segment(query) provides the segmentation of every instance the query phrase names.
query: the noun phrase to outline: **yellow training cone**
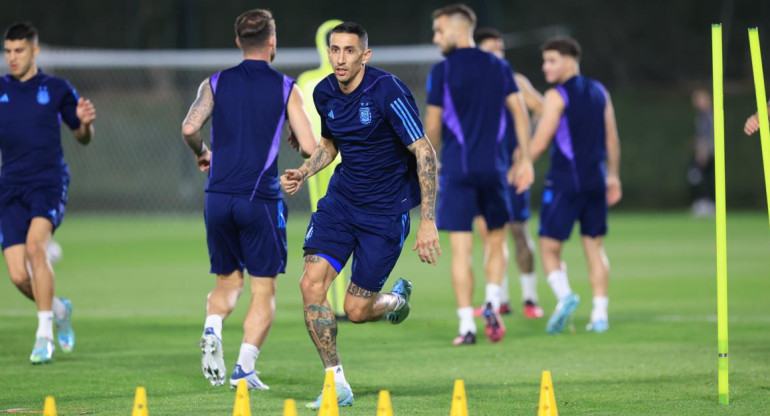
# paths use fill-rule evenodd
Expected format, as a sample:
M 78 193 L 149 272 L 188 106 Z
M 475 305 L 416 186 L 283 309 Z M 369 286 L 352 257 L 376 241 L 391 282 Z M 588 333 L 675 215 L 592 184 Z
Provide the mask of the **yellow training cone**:
M 339 416 L 339 410 L 335 383 L 333 371 L 330 370 L 326 372 L 322 394 L 321 406 L 318 415 L 319 416 Z
M 251 416 L 250 404 L 249 400 L 247 384 L 245 379 L 241 379 L 238 384 L 237 388 L 236 393 L 235 403 L 233 411 L 233 416 Z
M 550 371 L 546 370 L 542 374 L 540 394 L 538 409 L 538 416 L 558 416 L 558 414 L 553 387 Z
M 133 409 L 132 416 L 148 416 L 147 402 L 146 395 L 146 391 L 144 387 L 137 387 L 135 395 L 135 400 Z
M 455 381 L 450 412 L 450 416 L 468 416 L 467 401 L 465 392 L 464 383 L 462 379 L 458 379 Z
M 54 397 L 52 396 L 47 396 L 45 399 L 44 405 L 43 416 L 55 416 L 57 415 Z
M 386 390 L 381 390 L 379 393 L 378 405 L 377 410 L 377 416 L 393 416 L 393 412 L 389 392 Z
M 284 403 L 284 409 L 283 416 L 297 416 L 297 410 L 295 401 L 291 399 L 286 399 Z

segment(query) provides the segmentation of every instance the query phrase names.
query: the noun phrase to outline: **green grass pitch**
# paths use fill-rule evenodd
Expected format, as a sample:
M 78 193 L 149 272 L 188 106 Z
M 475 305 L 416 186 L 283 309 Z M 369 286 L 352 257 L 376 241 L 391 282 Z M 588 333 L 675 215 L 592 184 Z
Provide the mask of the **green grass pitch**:
M 552 372 L 558 408 L 563 415 L 758 415 L 770 410 L 770 235 L 764 214 L 742 213 L 728 216 L 731 406 L 717 405 L 716 296 L 713 220 L 696 220 L 684 215 L 652 213 L 613 213 L 607 247 L 612 266 L 610 293 L 610 332 L 596 335 L 584 332 L 592 303 L 580 242 L 573 236 L 565 251 L 572 286 L 583 298 L 575 319 L 576 334 L 546 335 L 545 320 L 525 321 L 518 304 L 514 316 L 506 319 L 508 334 L 501 344 L 490 344 L 482 334 L 476 347 L 452 347 L 457 321 L 449 274 L 450 257 L 447 236 L 442 234 L 444 254 L 438 266 L 423 265 L 411 250 L 418 219 L 414 217 L 413 230 L 386 290 L 399 275 L 414 282 L 412 314 L 403 325 L 341 323 L 338 338 L 341 357 L 357 398 L 354 407 L 341 410 L 344 415 L 375 415 L 378 390 L 389 389 L 396 415 L 448 415 L 454 378 L 465 380 L 470 415 L 535 415 L 542 369 Z M 198 342 L 204 316 L 204 300 L 214 281 L 209 275 L 202 217 L 89 217 L 72 215 L 56 235 L 64 250 L 64 259 L 57 267 L 57 293 L 73 298 L 77 347 L 71 355 L 55 354 L 53 364 L 33 367 L 28 361 L 36 325 L 35 308 L 14 289 L 4 268 L 0 280 L 0 412 L 13 407 L 41 411 L 45 395 L 55 395 L 59 415 L 129 415 L 136 386 L 146 386 L 150 415 L 231 415 L 235 391 L 211 387 L 200 372 Z M 290 258 L 287 273 L 279 278 L 276 322 L 256 365 L 271 391 L 250 393 L 254 415 L 280 415 L 285 398 L 296 398 L 299 408 L 319 393 L 323 378 L 321 363 L 304 327 L 298 283 L 301 269 L 301 244 L 308 218 L 297 215 L 289 219 Z M 224 325 L 225 361 L 231 371 L 237 356 L 246 298 Z M 548 314 L 555 302 L 538 264 L 540 297 Z M 477 301 L 483 296 L 482 263 L 476 251 Z M 513 299 L 519 296 L 517 273 L 511 268 Z

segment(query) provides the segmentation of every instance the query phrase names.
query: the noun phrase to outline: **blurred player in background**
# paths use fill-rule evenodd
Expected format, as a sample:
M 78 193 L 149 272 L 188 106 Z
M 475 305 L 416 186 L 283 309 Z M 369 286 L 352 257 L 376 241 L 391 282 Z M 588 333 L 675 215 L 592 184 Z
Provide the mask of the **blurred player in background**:
M 303 297 L 305 319 L 308 331 L 326 370 L 334 373 L 339 406 L 353 405 L 354 397 L 343 371 L 336 343 L 337 323 L 327 298 L 329 288 L 352 254 L 351 278 L 344 304 L 348 319 L 356 324 L 384 319 L 394 324 L 402 323 L 410 313 L 411 282 L 398 278 L 390 293 L 380 293 L 398 259 L 410 227 L 409 210 L 421 203 L 421 219 L 414 248 L 423 262 L 435 264 L 440 248 L 434 219 L 437 183 L 435 150 L 425 137 L 411 90 L 392 74 L 366 65 L 371 57 L 366 30 L 358 23 L 346 22 L 332 29 L 329 42 L 329 57 L 335 72 L 319 83 L 314 92 L 314 101 L 321 120 L 322 138 L 316 151 L 299 169 L 288 169 L 281 179 L 283 188 L 290 194 L 295 194 L 306 180 L 331 163 L 340 151 L 342 158 L 330 181 L 327 194 L 319 201 L 317 211 L 313 213 L 306 233 L 304 269 L 300 284 Z M 317 410 L 321 404 L 320 395 L 316 401 L 306 405 Z
M 514 241 L 516 260 L 521 275 L 520 279 L 524 317 L 531 319 L 543 317 L 543 312 L 538 303 L 536 274 L 534 272 L 534 243 L 529 233 L 527 221 L 530 216 L 530 190 L 526 190 L 522 194 L 517 193 L 515 187 L 509 186 L 508 191 L 511 207 L 510 217 L 508 226 Z M 474 41 L 479 49 L 491 53 L 499 58 L 504 59 L 505 46 L 502 34 L 494 28 L 478 28 L 474 34 Z M 542 112 L 543 96 L 535 89 L 527 78 L 518 72 L 514 72 L 514 79 L 522 94 L 527 108 L 531 113 L 533 120 L 537 120 Z M 517 146 L 517 140 L 514 127 L 514 122 L 509 112 L 505 112 L 506 120 L 504 142 L 506 146 L 505 154 L 509 161 L 509 165 L 513 164 L 512 156 Z M 500 314 L 506 315 L 511 313 L 510 297 L 507 272 L 505 272 L 501 286 L 501 299 Z M 475 220 L 475 226 L 484 246 L 486 247 L 487 228 L 483 216 L 477 216 Z M 483 316 L 484 304 L 473 311 L 476 317 Z
M 475 13 L 465 5 L 455 4 L 436 10 L 433 14 L 434 44 L 438 45 L 446 58 L 431 69 L 428 82 L 427 132 L 436 147 L 442 142 L 440 185 L 437 219 L 439 229 L 449 231 L 452 251 L 452 278 L 458 308 L 459 334 L 453 341 L 454 345 L 476 344 L 476 327 L 473 317 L 472 299 L 474 280 L 471 265 L 473 240 L 472 229 L 473 218 L 482 215 L 487 225 L 485 270 L 487 277 L 484 317 L 487 337 L 493 342 L 501 341 L 506 331 L 499 313 L 501 301 L 501 284 L 507 265 L 507 250 L 505 226 L 510 220 L 509 182 L 515 184 L 517 193 L 523 193 L 533 181 L 533 171 L 529 156 L 530 125 L 523 100 L 514 79 L 512 70 L 506 61 L 474 47 L 472 35 L 476 22 Z M 504 138 L 507 111 L 512 115 L 521 151 L 512 167 Z
M 692 210 L 693 215 L 700 217 L 705 216 L 714 216 L 715 210 L 714 158 L 714 124 L 712 103 L 710 93 L 702 89 L 695 89 L 692 94 L 692 104 L 695 111 L 695 123 L 694 154 L 687 177 L 691 186 L 693 199 Z
M 562 244 L 569 238 L 575 221 L 579 221 L 583 247 L 588 265 L 593 294 L 593 308 L 587 330 L 597 332 L 608 331 L 608 297 L 609 263 L 604 249 L 603 238 L 607 232 L 608 207 L 617 204 L 623 196 L 619 177 L 620 159 L 620 147 L 613 106 L 609 94 L 600 82 L 581 76 L 579 66 L 581 47 L 574 39 L 556 39 L 543 45 L 543 70 L 547 82 L 557 85 L 546 92 L 543 113 L 533 139 L 532 148 L 533 160 L 541 155 L 555 138 L 555 145 L 551 147 L 550 168 L 546 177 L 541 206 L 540 243 L 541 254 L 548 282 L 559 301 L 547 325 L 547 332 L 553 334 L 562 332 L 579 303 L 579 297 L 572 292 L 568 281 L 566 267 L 561 259 Z
M 65 211 L 70 176 L 61 145 L 60 125 L 63 120 L 81 144 L 89 144 L 94 134 L 92 123 L 96 116 L 94 107 L 90 101 L 81 97 L 67 81 L 47 74 L 38 68 L 36 62 L 39 50 L 37 29 L 27 22 L 12 24 L 4 33 L 4 52 L 11 73 L 0 78 L 0 151 L 2 155 L 2 171 L 0 175 L 0 229 L 2 233 L 2 249 L 11 280 L 24 295 L 36 302 L 38 310 L 38 328 L 30 361 L 34 364 L 50 362 L 55 348 L 53 342 L 53 321 L 56 321 L 58 342 L 63 352 L 68 353 L 74 348 L 75 338 L 70 321 L 72 306 L 70 300 L 54 296 L 54 276 L 47 250 L 53 234 L 62 221 Z
M 744 127 L 744 133 L 747 135 L 752 135 L 759 130 L 759 121 L 758 116 L 756 113 L 747 118 Z M 768 111 L 768 116 L 770 116 L 770 108 L 769 106 Z M 770 106 L 770 101 L 768 104 Z
M 276 49 L 276 31 L 274 19 L 268 10 L 254 9 L 241 14 L 235 21 L 236 44 L 243 53 L 243 61 L 238 65 L 215 74 L 204 80 L 182 126 L 183 138 L 195 155 L 200 171 L 208 171 L 208 182 L 206 186 L 205 218 L 211 273 L 217 275 L 216 286 L 207 297 L 207 313 L 201 342 L 203 374 L 212 385 L 224 385 L 226 371 L 222 348 L 222 324 L 235 307 L 244 286 L 244 267 L 250 275 L 251 300 L 243 324 L 244 334 L 238 358 L 230 379 L 231 387 L 245 378 L 249 389 L 269 390 L 257 376 L 254 365 L 274 319 L 275 305 L 276 275 L 285 272 L 287 256 L 286 223 L 288 213 L 281 194 L 277 166 L 278 151 L 285 119 L 289 122 L 292 144 L 308 155 L 315 149 L 316 144 L 300 91 L 291 78 L 270 68 Z M 211 152 L 202 141 L 201 128 L 211 116 Z

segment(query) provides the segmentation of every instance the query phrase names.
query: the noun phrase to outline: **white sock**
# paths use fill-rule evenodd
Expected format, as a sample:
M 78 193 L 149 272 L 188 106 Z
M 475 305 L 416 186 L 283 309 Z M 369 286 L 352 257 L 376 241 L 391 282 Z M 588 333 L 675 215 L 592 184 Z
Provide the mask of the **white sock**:
M 457 311 L 458 318 L 460 319 L 459 330 L 459 335 L 464 335 L 470 332 L 475 334 L 477 329 L 473 316 L 473 307 L 465 307 L 463 308 L 458 308 Z
M 547 278 L 548 282 L 552 289 L 558 301 L 560 301 L 572 293 L 570 286 L 568 281 L 566 272 L 561 270 L 557 270 L 550 273 Z
M 251 344 L 246 343 L 242 343 L 240 348 L 239 357 L 238 355 L 237 365 L 240 365 L 242 369 L 245 373 L 253 372 L 255 362 L 258 357 L 260 352 L 259 348 Z
M 522 301 L 531 301 L 535 303 L 539 302 L 538 301 L 537 288 L 537 278 L 535 273 L 528 273 L 520 275 L 520 280 L 522 292 Z
M 491 303 L 493 310 L 497 311 L 500 307 L 501 301 L 501 286 L 496 284 L 492 284 L 488 283 L 486 286 L 486 295 L 485 302 Z
M 608 296 L 601 296 L 599 297 L 593 297 L 593 308 L 591 314 L 591 323 L 601 319 L 608 320 Z
M 67 312 L 66 307 L 62 301 L 57 297 L 53 298 L 52 310 L 55 318 L 60 319 L 66 318 Z
M 217 338 L 221 341 L 222 339 L 222 327 L 223 319 L 221 315 L 212 314 L 214 315 L 208 315 L 205 320 L 204 327 L 204 332 L 206 328 L 212 328 Z
M 501 290 L 501 294 L 500 296 L 501 304 L 505 304 L 510 303 L 510 298 L 508 282 L 508 277 L 506 273 L 503 278 L 501 285 L 500 284 Z
M 54 315 L 52 311 L 40 311 L 36 314 L 38 315 L 38 328 L 36 333 L 36 337 L 38 338 L 42 337 L 53 341 L 53 319 Z
M 339 384 L 347 386 L 349 384 L 348 383 L 345 378 L 344 371 L 342 365 L 337 365 L 339 366 L 334 366 L 326 368 L 325 371 L 333 371 L 334 376 L 335 380 L 335 384 Z

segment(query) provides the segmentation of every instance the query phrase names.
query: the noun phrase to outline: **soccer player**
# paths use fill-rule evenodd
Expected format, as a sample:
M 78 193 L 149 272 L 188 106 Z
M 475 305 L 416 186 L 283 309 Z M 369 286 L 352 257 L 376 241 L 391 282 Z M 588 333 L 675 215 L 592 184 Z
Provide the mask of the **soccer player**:
M 306 179 L 331 163 L 340 151 L 342 159 L 331 178 L 326 196 L 321 199 L 308 227 L 304 246 L 305 254 L 304 269 L 300 284 L 304 305 L 304 315 L 308 331 L 326 370 L 334 371 L 339 406 L 352 405 L 354 397 L 343 370 L 336 343 L 337 323 L 327 298 L 329 287 L 352 254 L 351 280 L 343 306 L 350 322 L 361 323 L 386 319 L 395 325 L 403 322 L 410 313 L 411 282 L 398 278 L 390 293 L 380 293 L 399 256 L 410 229 L 409 210 L 421 203 L 421 219 L 414 248 L 423 262 L 434 264 L 441 253 L 434 218 L 437 183 L 435 151 L 424 134 L 412 93 L 398 78 L 384 71 L 366 65 L 371 57 L 366 30 L 359 23 L 347 22 L 334 27 L 330 34 L 328 53 L 334 72 L 318 84 L 314 92 L 314 101 L 321 120 L 322 137 L 315 153 L 298 169 L 288 169 L 281 179 L 283 188 L 290 194 L 296 193 Z M 321 396 L 306 406 L 312 409 L 320 408 Z
M 276 275 L 284 272 L 287 258 L 286 223 L 288 213 L 281 196 L 277 165 L 278 151 L 285 119 L 289 122 L 293 147 L 299 145 L 304 153 L 309 154 L 315 149 L 315 140 L 299 89 L 291 78 L 270 68 L 276 49 L 276 29 L 274 19 L 268 10 L 255 9 L 242 13 L 235 21 L 236 46 L 243 52 L 243 61 L 237 66 L 218 72 L 204 80 L 182 126 L 184 140 L 193 152 L 200 170 L 208 172 L 204 217 L 212 275 L 216 273 L 216 285 L 207 298 L 205 323 L 201 343 L 203 374 L 213 386 L 224 385 L 226 371 L 222 348 L 222 324 L 235 307 L 244 285 L 244 267 L 250 276 L 251 300 L 243 324 L 244 333 L 238 359 L 230 378 L 230 385 L 235 387 L 241 379 L 245 379 L 249 389 L 266 390 L 270 388 L 257 377 L 254 365 L 274 320 Z M 210 152 L 201 138 L 201 128 L 210 116 L 212 120 Z
M 554 138 L 556 143 L 551 147 L 551 159 L 542 198 L 539 236 L 541 253 L 548 282 L 559 301 L 547 324 L 547 333 L 560 333 L 579 304 L 579 297 L 571 291 L 561 253 L 562 245 L 570 236 L 574 222 L 579 220 L 583 246 L 588 265 L 593 294 L 593 308 L 587 330 L 602 333 L 609 329 L 607 308 L 608 298 L 609 262 L 605 253 L 603 241 L 607 231 L 607 208 L 621 201 L 622 191 L 619 175 L 620 161 L 620 147 L 613 106 L 608 92 L 601 83 L 581 75 L 579 67 L 581 48 L 575 40 L 565 38 L 547 42 L 543 47 L 543 70 L 546 81 L 557 86 L 546 91 L 543 113 L 532 142 L 532 156 L 534 160 L 547 149 Z
M 472 308 L 473 278 L 471 262 L 473 240 L 472 223 L 475 216 L 482 215 L 488 227 L 485 268 L 487 279 L 484 317 L 487 337 L 493 342 L 501 341 L 506 330 L 499 314 L 501 299 L 501 285 L 507 264 L 505 224 L 509 222 L 510 205 L 506 171 L 518 194 L 530 187 L 533 177 L 532 165 L 529 159 L 529 118 L 509 65 L 506 61 L 474 47 L 472 35 L 476 22 L 476 15 L 467 5 L 455 4 L 436 10 L 433 14 L 433 42 L 438 45 L 446 58 L 431 69 L 428 83 L 427 132 L 436 147 L 443 140 L 437 220 L 439 229 L 449 231 L 452 255 L 452 276 L 459 320 L 459 334 L 453 341 L 454 345 L 476 344 L 476 330 Z M 508 145 L 504 143 L 506 112 L 510 112 L 514 121 L 520 151 L 514 166 L 510 165 L 511 155 L 506 155 Z
M 10 25 L 4 33 L 4 53 L 11 73 L 0 78 L 0 151 L 2 155 L 2 165 L 0 173 L 0 227 L 3 252 L 10 279 L 23 294 L 36 303 L 38 311 L 38 328 L 30 360 L 33 364 L 50 363 L 55 348 L 53 342 L 53 322 L 55 317 L 58 342 L 63 352 L 68 353 L 74 349 L 75 337 L 70 321 L 72 306 L 70 300 L 54 296 L 54 273 L 47 254 L 47 248 L 65 213 L 70 176 L 61 145 L 60 125 L 63 120 L 81 144 L 88 144 L 95 133 L 92 124 L 96 115 L 93 103 L 81 97 L 67 81 L 42 72 L 35 63 L 39 50 L 37 29 L 26 21 Z
M 520 279 L 524 316 L 529 319 L 535 319 L 543 316 L 543 312 L 538 303 L 536 274 L 534 272 L 534 243 L 528 231 L 527 221 L 530 216 L 530 190 L 517 194 L 514 187 L 509 187 L 508 191 L 511 204 L 510 220 L 508 226 L 514 241 L 516 260 L 521 275 Z M 504 59 L 505 46 L 502 34 L 494 28 L 478 28 L 474 34 L 474 41 L 479 49 L 491 53 L 499 58 Z M 542 111 L 543 96 L 535 89 L 527 78 L 518 72 L 514 72 L 515 81 L 521 92 L 528 110 L 532 113 L 532 119 L 537 119 Z M 514 121 L 506 111 L 506 128 L 504 142 L 508 147 L 505 152 L 506 157 L 510 157 L 516 149 L 517 141 L 514 129 Z M 511 313 L 510 298 L 507 272 L 501 284 L 501 299 L 500 314 L 505 315 Z M 475 226 L 485 247 L 487 230 L 483 216 L 476 216 Z M 474 316 L 483 316 L 484 304 L 474 310 Z
M 758 116 L 756 113 L 747 118 L 744 128 L 744 133 L 749 136 L 752 135 L 759 130 L 759 121 Z M 768 115 L 770 118 L 770 108 L 769 106 L 768 111 Z M 768 104 L 770 106 L 770 101 Z

